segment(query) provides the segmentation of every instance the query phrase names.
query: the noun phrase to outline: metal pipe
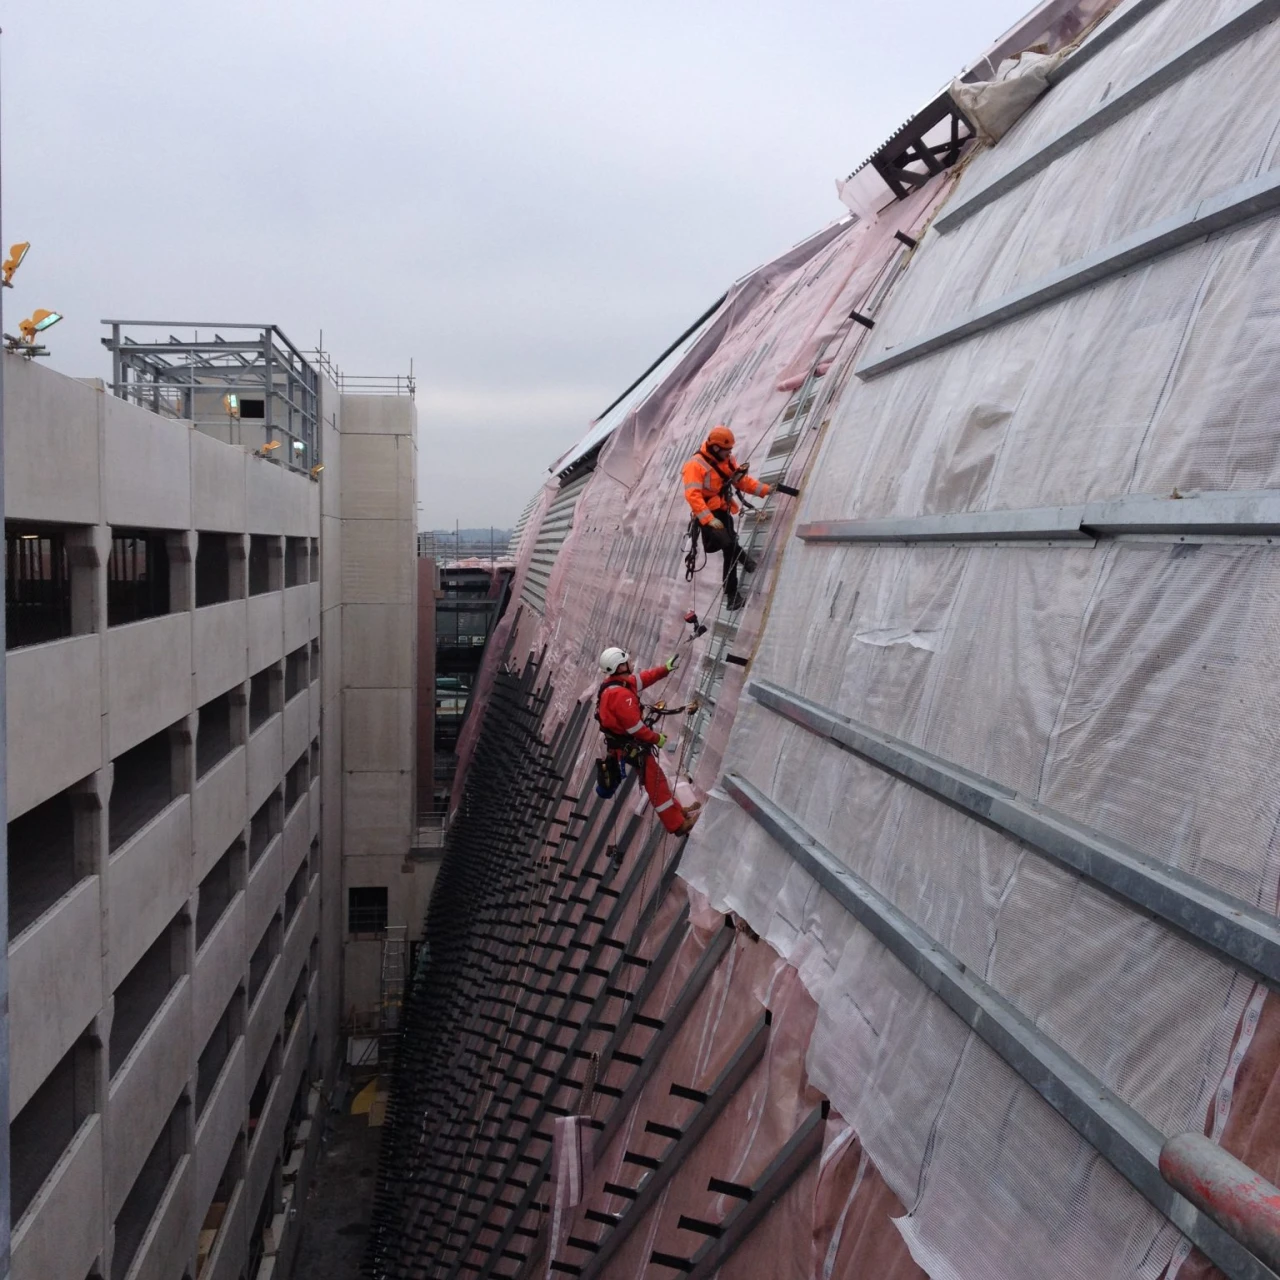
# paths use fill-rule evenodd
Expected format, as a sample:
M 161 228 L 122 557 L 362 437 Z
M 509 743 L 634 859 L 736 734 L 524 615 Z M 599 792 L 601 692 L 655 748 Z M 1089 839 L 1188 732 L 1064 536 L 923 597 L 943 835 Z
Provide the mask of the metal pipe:
M 1202 1134 L 1189 1132 L 1169 1138 L 1159 1153 L 1159 1170 L 1166 1181 L 1253 1253 L 1280 1271 L 1280 1189 Z

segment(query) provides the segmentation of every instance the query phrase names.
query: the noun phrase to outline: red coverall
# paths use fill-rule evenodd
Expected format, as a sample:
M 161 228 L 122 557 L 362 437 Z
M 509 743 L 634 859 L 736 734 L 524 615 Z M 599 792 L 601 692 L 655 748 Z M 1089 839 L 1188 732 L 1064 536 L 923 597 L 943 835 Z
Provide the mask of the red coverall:
M 686 813 L 675 799 L 656 757 L 655 749 L 660 736 L 643 722 L 643 710 L 638 697 L 639 690 L 648 687 L 670 674 L 665 666 L 659 666 L 633 674 L 611 676 L 601 685 L 597 703 L 597 715 L 611 755 L 628 760 L 640 770 L 643 784 L 654 809 L 668 832 L 674 832 L 684 824 Z

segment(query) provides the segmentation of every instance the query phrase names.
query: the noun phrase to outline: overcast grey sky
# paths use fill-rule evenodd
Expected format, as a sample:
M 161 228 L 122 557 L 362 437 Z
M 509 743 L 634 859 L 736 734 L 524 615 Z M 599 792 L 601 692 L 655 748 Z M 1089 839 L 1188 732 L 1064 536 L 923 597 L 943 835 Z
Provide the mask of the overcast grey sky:
M 8 329 L 18 308 L 55 307 L 67 317 L 48 337 L 54 368 L 82 376 L 109 372 L 98 321 L 105 317 L 278 323 L 299 346 L 324 341 L 346 373 L 403 373 L 413 357 L 418 383 L 421 525 L 510 525 L 553 460 L 622 389 L 735 278 L 841 214 L 833 186 L 931 94 L 1033 5 L 1030 0 L 831 0 L 584 3 L 579 0 L 360 0 L 217 0 L 46 0 L 5 6 L 3 46 L 4 243 L 29 238 L 34 247 L 6 301 Z

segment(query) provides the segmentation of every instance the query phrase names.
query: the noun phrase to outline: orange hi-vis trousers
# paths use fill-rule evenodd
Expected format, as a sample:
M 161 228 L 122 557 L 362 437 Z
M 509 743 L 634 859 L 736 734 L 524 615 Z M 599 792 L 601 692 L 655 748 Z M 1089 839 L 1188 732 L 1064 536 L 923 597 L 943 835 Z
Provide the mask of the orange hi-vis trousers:
M 682 807 L 674 798 L 670 786 L 654 752 L 649 751 L 644 753 L 639 763 L 625 752 L 614 752 L 615 755 L 631 764 L 640 771 L 642 784 L 655 811 L 667 831 L 673 833 L 683 825 L 686 816 Z

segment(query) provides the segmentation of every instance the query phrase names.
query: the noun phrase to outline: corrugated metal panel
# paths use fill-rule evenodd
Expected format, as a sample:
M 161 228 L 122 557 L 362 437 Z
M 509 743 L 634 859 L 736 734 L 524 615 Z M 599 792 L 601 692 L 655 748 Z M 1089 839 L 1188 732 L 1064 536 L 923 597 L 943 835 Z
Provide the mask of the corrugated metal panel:
M 538 529 L 529 566 L 522 591 L 522 600 L 540 613 L 545 612 L 546 590 L 555 562 L 572 526 L 574 513 L 579 498 L 593 473 L 588 471 L 563 486 L 552 501 Z
M 513 557 L 519 557 L 523 537 L 531 515 L 539 500 L 542 491 L 540 487 L 531 498 L 521 513 L 512 531 L 509 543 L 508 554 Z

